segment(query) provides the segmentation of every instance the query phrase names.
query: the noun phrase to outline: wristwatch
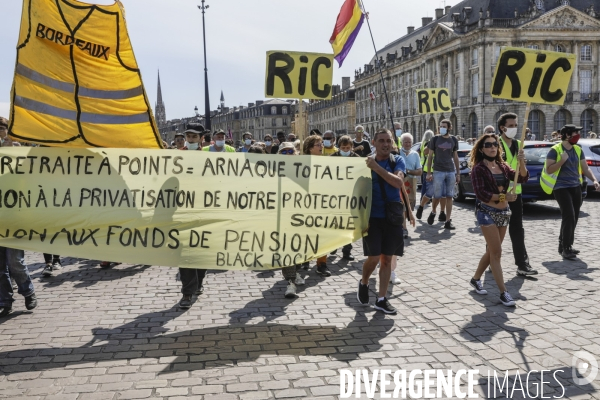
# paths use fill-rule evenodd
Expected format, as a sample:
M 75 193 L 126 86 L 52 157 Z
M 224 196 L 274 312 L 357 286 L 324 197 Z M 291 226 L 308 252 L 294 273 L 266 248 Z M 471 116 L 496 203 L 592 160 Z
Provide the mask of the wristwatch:
M 506 194 L 502 193 L 500 193 L 499 196 L 499 202 L 503 202 L 506 201 Z

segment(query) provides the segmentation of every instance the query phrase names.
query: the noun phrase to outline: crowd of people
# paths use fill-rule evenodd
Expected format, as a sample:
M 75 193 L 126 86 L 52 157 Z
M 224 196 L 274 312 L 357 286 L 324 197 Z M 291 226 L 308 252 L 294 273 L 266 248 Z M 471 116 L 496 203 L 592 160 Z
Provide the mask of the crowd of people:
M 385 129 L 375 132 L 371 141 L 363 126 L 355 126 L 354 138 L 348 135 L 338 137 L 330 130 L 322 133 L 315 128 L 302 143 L 294 134 L 278 133 L 276 139 L 267 134 L 258 142 L 249 131 L 244 133 L 238 149 L 222 129 L 210 134 L 201 124 L 189 123 L 185 132 L 175 134 L 172 144 L 164 143 L 165 148 L 214 152 L 242 152 L 269 155 L 277 154 L 291 156 L 302 154 L 311 156 L 362 157 L 372 174 L 372 204 L 367 234 L 362 240 L 365 259 L 357 291 L 357 299 L 363 305 L 369 304 L 369 278 L 379 266 L 379 289 L 373 308 L 392 315 L 397 311 L 386 298 L 389 283 L 400 284 L 400 278 L 396 272 L 397 258 L 404 254 L 404 239 L 408 237 L 407 224 L 415 225 L 413 214 L 420 220 L 426 207 L 432 204 L 427 223 L 432 226 L 437 218 L 449 230 L 457 229 L 452 220 L 452 210 L 455 184 L 460 181 L 460 167 L 458 153 L 459 138 L 452 135 L 452 122 L 443 119 L 436 131 L 426 130 L 418 152 L 412 149 L 414 136 L 401 130 L 400 124 L 394 124 L 395 133 Z M 506 306 L 514 306 L 515 302 L 505 286 L 501 264 L 502 243 L 508 229 L 518 274 L 525 276 L 538 274 L 530 264 L 525 245 L 525 231 L 523 227 L 523 205 L 521 185 L 530 178 L 521 144 L 515 137 L 518 131 L 518 115 L 506 112 L 494 125 L 485 126 L 482 136 L 474 141 L 469 160 L 474 191 L 476 195 L 476 217 L 486 244 L 486 249 L 470 282 L 476 293 L 483 295 L 488 294 L 481 279 L 485 270 L 489 267 L 500 292 L 500 301 Z M 566 261 L 575 259 L 579 251 L 573 248 L 575 230 L 582 201 L 581 187 L 584 175 L 592 180 L 595 190 L 600 190 L 600 185 L 588 166 L 577 143 L 582 127 L 566 125 L 559 131 L 560 140 L 548 153 L 541 184 L 545 191 L 554 195 L 562 214 L 558 251 Z M 26 309 L 33 310 L 37 304 L 34 287 L 25 262 L 24 251 L 0 247 L 0 317 L 8 315 L 12 311 L 14 279 L 19 294 L 25 297 Z M 193 296 L 202 295 L 207 269 L 179 268 L 182 296 L 178 307 L 185 309 L 192 307 Z M 285 298 L 297 296 L 297 287 L 306 284 L 300 270 L 309 270 L 309 262 L 283 268 L 282 274 L 287 283 Z M 42 275 L 48 277 L 61 268 L 60 256 L 44 254 L 46 264 Z M 322 277 L 332 276 L 327 264 L 327 253 L 317 258 L 315 272 Z M 7 134 L 8 121 L 0 117 L 0 146 L 14 146 Z M 352 243 L 342 247 L 343 259 L 353 260 Z M 421 198 L 417 205 L 417 182 L 421 179 Z M 108 268 L 116 263 L 103 261 L 101 267 Z

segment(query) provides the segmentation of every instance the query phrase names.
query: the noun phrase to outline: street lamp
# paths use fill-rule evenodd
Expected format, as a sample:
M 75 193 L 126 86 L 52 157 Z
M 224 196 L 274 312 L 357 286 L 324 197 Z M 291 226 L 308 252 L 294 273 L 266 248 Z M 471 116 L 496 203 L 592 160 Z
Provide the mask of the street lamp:
M 208 79 L 207 68 L 206 45 L 205 22 L 205 12 L 209 7 L 209 5 L 205 5 L 205 0 L 201 0 L 202 5 L 198 7 L 202 12 L 203 35 L 204 55 L 204 67 L 205 89 L 205 129 L 211 131 L 210 109 L 209 96 Z

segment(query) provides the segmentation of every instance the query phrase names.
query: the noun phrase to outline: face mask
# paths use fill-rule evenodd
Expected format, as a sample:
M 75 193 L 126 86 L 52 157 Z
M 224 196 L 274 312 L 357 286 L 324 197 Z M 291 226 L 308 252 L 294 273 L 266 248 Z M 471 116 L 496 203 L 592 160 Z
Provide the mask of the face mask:
M 272 142 L 270 141 L 265 141 L 265 145 L 267 146 L 271 146 L 272 144 Z
M 224 147 L 225 143 L 225 141 L 223 140 L 218 140 L 214 142 L 217 147 Z
M 340 150 L 341 157 L 342 156 L 346 157 L 349 156 L 351 153 L 351 151 L 346 151 L 348 152 Z
M 491 157 L 487 155 L 483 152 L 482 153 L 485 160 L 486 158 L 486 160 L 491 162 L 492 161 L 496 160 L 496 157 Z
M 446 135 L 448 133 L 447 128 L 440 128 L 440 134 L 442 135 Z
M 324 147 L 328 148 L 331 147 L 332 143 L 331 145 L 331 140 L 323 140 L 323 143 Z
M 580 138 L 580 134 L 578 133 L 576 133 L 572 135 L 571 138 L 568 139 L 568 142 L 573 145 L 577 144 Z
M 396 132 L 396 136 L 398 136 L 398 137 L 402 135 L 402 129 L 397 129 Z
M 511 139 L 515 137 L 517 133 L 518 128 L 504 128 L 507 130 L 504 132 L 507 137 Z
M 247 145 L 251 145 L 251 139 L 245 139 L 244 143 Z
M 188 143 L 187 147 L 188 147 L 189 150 L 197 150 L 199 147 L 199 143 Z

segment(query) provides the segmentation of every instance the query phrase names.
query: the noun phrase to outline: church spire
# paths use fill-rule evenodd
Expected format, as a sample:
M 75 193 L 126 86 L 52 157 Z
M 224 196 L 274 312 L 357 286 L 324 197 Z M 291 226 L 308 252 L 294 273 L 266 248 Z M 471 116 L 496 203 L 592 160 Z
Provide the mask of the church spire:
M 157 97 L 157 101 L 155 105 L 155 115 L 156 121 L 159 127 L 165 126 L 166 122 L 166 115 L 165 106 L 163 102 L 160 78 L 160 73 L 158 70 L 158 74 Z
M 221 95 L 220 100 L 221 110 L 223 113 L 225 105 L 225 100 L 224 95 L 222 89 L 221 91 Z

